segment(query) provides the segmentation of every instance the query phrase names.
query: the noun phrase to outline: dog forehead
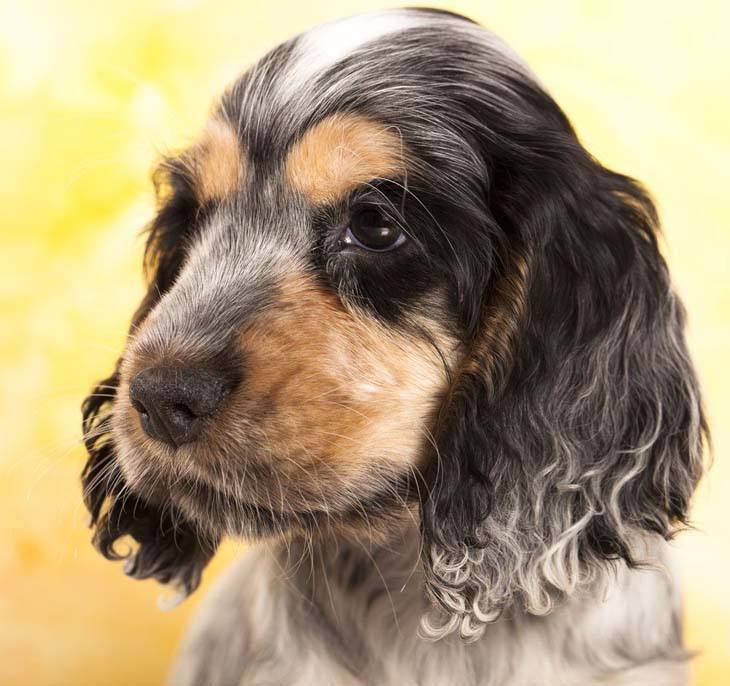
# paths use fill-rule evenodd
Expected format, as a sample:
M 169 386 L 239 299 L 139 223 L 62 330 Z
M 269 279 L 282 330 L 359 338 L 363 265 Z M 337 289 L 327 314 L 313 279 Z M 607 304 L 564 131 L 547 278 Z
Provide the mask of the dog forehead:
M 249 156 L 260 170 L 282 157 L 285 150 L 316 122 L 338 112 L 362 114 L 385 123 L 401 125 L 409 122 L 419 129 L 418 137 L 422 140 L 424 125 L 439 130 L 449 126 L 449 110 L 458 108 L 461 101 L 489 95 L 490 83 L 494 86 L 495 97 L 505 89 L 500 85 L 506 73 L 522 79 L 530 73 L 517 56 L 489 30 L 463 17 L 431 9 L 407 8 L 364 13 L 316 26 L 271 50 L 246 71 L 223 95 L 219 108 L 235 126 L 245 144 Z M 462 94 L 462 100 L 444 97 L 453 90 Z
M 357 184 L 379 177 L 396 178 L 404 174 L 406 157 L 420 169 L 424 150 L 428 159 L 453 164 L 455 173 L 467 173 L 454 150 L 469 145 L 461 130 L 469 118 L 457 109 L 464 99 L 503 100 L 506 87 L 500 83 L 500 73 L 524 74 L 518 58 L 488 30 L 459 16 L 433 10 L 412 8 L 364 13 L 319 25 L 270 51 L 224 93 L 215 115 L 217 122 L 197 151 L 194 178 L 198 195 L 204 200 L 224 198 L 247 186 L 260 193 L 269 180 L 281 174 L 286 186 L 300 191 L 315 205 L 342 197 Z M 463 95 L 452 100 L 441 96 L 450 88 Z M 450 74 L 458 75 L 458 81 L 449 83 Z M 407 155 L 411 139 L 417 143 Z M 438 166 L 447 174 L 447 165 Z

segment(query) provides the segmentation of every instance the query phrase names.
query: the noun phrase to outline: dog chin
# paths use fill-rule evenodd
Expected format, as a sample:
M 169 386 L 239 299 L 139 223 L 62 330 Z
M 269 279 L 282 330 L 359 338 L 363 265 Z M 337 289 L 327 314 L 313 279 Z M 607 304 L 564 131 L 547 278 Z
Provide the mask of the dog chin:
M 311 513 L 296 513 L 245 501 L 211 485 L 198 481 L 192 482 L 182 479 L 172 484 L 167 495 L 174 507 L 199 528 L 209 534 L 251 540 L 256 540 L 289 534 L 313 527 L 315 515 Z

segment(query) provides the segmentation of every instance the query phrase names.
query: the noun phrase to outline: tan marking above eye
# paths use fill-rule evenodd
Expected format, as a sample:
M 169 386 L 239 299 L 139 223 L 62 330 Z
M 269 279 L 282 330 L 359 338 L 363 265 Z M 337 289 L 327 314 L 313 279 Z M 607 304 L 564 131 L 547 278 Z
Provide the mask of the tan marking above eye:
M 405 171 L 405 157 L 402 141 L 396 129 L 357 115 L 337 114 L 329 117 L 310 128 L 289 152 L 285 162 L 285 177 L 290 185 L 308 197 L 313 204 L 318 205 L 340 199 L 356 187 L 375 178 L 402 176 Z
M 244 179 L 245 171 L 245 161 L 236 132 L 228 122 L 214 118 L 209 121 L 201 139 L 184 156 L 184 162 L 191 176 L 197 199 L 202 203 L 212 200 L 219 200 L 235 192 Z

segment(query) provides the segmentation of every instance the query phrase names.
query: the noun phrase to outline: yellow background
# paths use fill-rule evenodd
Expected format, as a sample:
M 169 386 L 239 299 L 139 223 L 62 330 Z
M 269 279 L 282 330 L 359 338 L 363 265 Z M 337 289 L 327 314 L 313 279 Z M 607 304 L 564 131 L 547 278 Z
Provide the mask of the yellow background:
M 90 548 L 77 477 L 85 457 L 79 446 L 79 402 L 90 384 L 107 373 L 120 350 L 129 317 L 141 294 L 139 230 L 152 214 L 152 196 L 148 173 L 158 152 L 190 142 L 216 93 L 267 48 L 320 20 L 377 5 L 354 1 L 231 2 L 74 0 L 65 2 L 1 0 L 0 15 L 0 389 L 0 683 L 5 686 L 102 685 L 146 686 L 160 684 L 182 629 L 200 594 L 177 610 L 162 614 L 156 607 L 157 585 L 126 580 L 119 567 L 103 560 Z M 615 0 L 600 2 L 501 1 L 455 2 L 442 5 L 472 15 L 511 42 L 526 58 L 571 117 L 587 146 L 606 164 L 642 179 L 655 195 L 664 221 L 668 259 L 690 314 L 690 343 L 703 380 L 716 446 L 716 464 L 698 494 L 694 511 L 698 531 L 682 535 L 678 542 L 685 578 L 689 645 L 702 651 L 694 666 L 701 686 L 730 685 L 730 433 L 724 416 L 730 409 L 730 292 L 727 273 L 730 256 L 730 61 L 728 54 L 730 3 Z M 235 552 L 229 543 L 207 575 L 207 584 Z

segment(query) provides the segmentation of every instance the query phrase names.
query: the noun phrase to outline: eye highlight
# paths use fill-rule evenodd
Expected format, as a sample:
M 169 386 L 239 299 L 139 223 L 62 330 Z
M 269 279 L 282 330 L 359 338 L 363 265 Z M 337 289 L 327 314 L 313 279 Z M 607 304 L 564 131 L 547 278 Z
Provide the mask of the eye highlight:
M 394 249 L 406 241 L 406 235 L 398 225 L 391 219 L 387 217 L 377 208 L 368 207 L 355 211 L 351 218 L 342 240 L 345 245 L 353 245 L 374 252 L 386 252 Z

